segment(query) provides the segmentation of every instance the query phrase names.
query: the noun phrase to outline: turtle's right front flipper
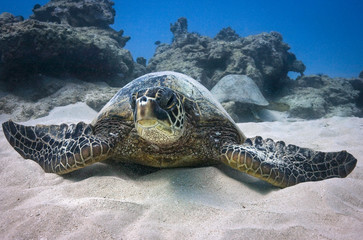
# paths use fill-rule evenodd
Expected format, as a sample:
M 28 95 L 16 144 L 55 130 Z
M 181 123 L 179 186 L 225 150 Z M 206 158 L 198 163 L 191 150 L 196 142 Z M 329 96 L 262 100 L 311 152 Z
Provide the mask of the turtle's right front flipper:
M 77 124 L 65 125 L 67 124 L 57 125 L 49 125 L 25 126 L 17 124 L 10 120 L 2 124 L 4 133 L 11 146 L 23 157 L 27 159 L 31 159 L 35 161 L 47 172 L 60 174 L 64 174 L 86 166 L 96 162 L 104 160 L 109 157 L 113 145 L 110 139 L 106 139 L 93 135 L 92 126 L 81 122 Z

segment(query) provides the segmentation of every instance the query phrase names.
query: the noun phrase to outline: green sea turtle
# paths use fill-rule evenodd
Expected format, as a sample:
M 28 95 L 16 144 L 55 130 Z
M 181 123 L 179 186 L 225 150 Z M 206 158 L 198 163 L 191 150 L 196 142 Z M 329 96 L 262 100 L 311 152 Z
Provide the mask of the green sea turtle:
M 334 177 L 345 177 L 354 169 L 357 160 L 346 151 L 325 153 L 286 144 L 281 141 L 275 142 L 271 139 L 264 139 L 260 137 L 246 138 L 231 118 L 205 87 L 186 75 L 173 72 L 159 72 L 145 75 L 131 82 L 121 89 L 103 108 L 91 124 L 80 123 L 73 124 L 25 126 L 9 121 L 3 123 L 3 131 L 8 141 L 22 157 L 36 161 L 47 172 L 64 174 L 103 160 L 111 158 L 122 162 L 139 164 L 161 168 L 199 166 L 222 163 L 268 182 L 279 187 L 291 186 L 301 182 L 321 180 Z

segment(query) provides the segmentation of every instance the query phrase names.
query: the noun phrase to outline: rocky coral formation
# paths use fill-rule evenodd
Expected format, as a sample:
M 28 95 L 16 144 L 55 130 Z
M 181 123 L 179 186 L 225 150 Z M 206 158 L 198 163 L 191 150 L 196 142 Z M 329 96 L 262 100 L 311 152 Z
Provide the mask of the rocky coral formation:
M 352 85 L 353 89 L 359 92 L 358 98 L 356 99 L 356 103 L 357 107 L 361 108 L 362 116 L 360 117 L 363 117 L 363 76 L 362 78 L 358 78 L 348 79 L 350 84 Z
M 119 88 L 110 87 L 109 85 L 103 82 L 96 82 L 92 83 L 70 78 L 62 78 L 64 79 L 45 77 L 41 77 L 35 82 L 31 83 L 23 83 L 15 90 L 10 93 L 5 91 L 0 86 L 0 114 L 7 114 L 12 115 L 12 119 L 16 121 L 23 121 L 48 115 L 48 114 L 54 107 L 63 106 L 79 102 L 84 102 L 98 112 L 113 96 L 119 89 Z
M 256 121 L 256 112 L 265 112 L 269 109 L 288 112 L 289 116 L 310 119 L 331 116 L 363 116 L 363 72 L 359 73 L 359 78 L 349 79 L 333 79 L 324 75 L 302 76 L 306 66 L 295 57 L 279 33 L 274 32 L 242 37 L 229 27 L 223 29 L 213 38 L 202 36 L 196 33 L 189 33 L 187 19 L 181 17 L 175 24 L 171 24 L 170 29 L 174 37 L 171 44 L 157 42 L 157 48 L 153 57 L 146 66 L 146 59 L 140 57 L 134 62 L 130 52 L 122 48 L 130 38 L 123 36 L 123 30 L 118 32 L 107 26 L 114 21 L 115 14 L 112 1 L 106 0 L 101 1 L 91 0 L 53 0 L 43 6 L 36 5 L 33 10 L 34 14 L 27 20 L 8 13 L 0 13 L 0 112 L 17 116 L 14 120 L 25 120 L 46 115 L 53 107 L 84 101 L 97 111 L 127 82 L 150 71 L 174 70 L 189 75 L 199 81 L 210 89 L 215 88 L 222 91 L 227 99 L 221 100 L 223 105 L 233 118 L 239 121 Z M 239 80 L 232 80 L 233 88 L 229 85 L 223 89 L 224 77 L 231 74 L 246 75 L 250 83 L 255 82 L 254 89 L 259 88 L 270 104 L 251 108 L 251 104 L 240 98 L 246 97 L 246 83 L 237 84 Z M 302 74 L 295 82 L 286 76 L 290 70 Z M 69 76 L 93 82 L 70 79 Z M 46 75 L 58 77 L 56 79 L 45 77 Z M 98 83 L 94 81 L 107 81 L 107 83 Z
M 210 89 L 224 76 L 230 74 L 241 74 L 246 75 L 253 79 L 260 88 L 262 92 L 268 96 L 283 85 L 289 71 L 294 71 L 303 74 L 305 67 L 301 61 L 298 61 L 293 53 L 289 52 L 289 46 L 282 41 L 282 36 L 276 32 L 266 33 L 245 37 L 240 37 L 230 28 L 222 29 L 214 39 L 194 33 L 187 32 L 187 20 L 181 17 L 176 23 L 171 25 L 171 30 L 174 36 L 172 44 L 159 44 L 153 57 L 149 62 L 147 67 L 149 71 L 156 71 L 171 70 L 184 73 L 193 77 Z
M 14 16 L 13 14 L 6 12 L 4 12 L 0 14 L 0 25 L 8 23 L 13 23 L 22 21 L 25 19 L 21 16 Z
M 175 24 L 171 24 L 171 30 L 174 36 L 172 44 L 159 44 L 147 67 L 149 71 L 156 71 L 171 70 L 184 73 L 191 76 L 211 90 L 225 76 L 231 74 L 245 75 L 253 80 L 270 103 L 267 109 L 259 108 L 264 112 L 272 110 L 277 111 L 287 111 L 288 115 L 294 118 L 313 119 L 332 116 L 362 116 L 363 110 L 362 81 L 358 79 L 333 79 L 323 75 L 303 76 L 306 67 L 301 61 L 297 60 L 295 55 L 289 51 L 289 46 L 283 42 L 282 35 L 276 32 L 264 33 L 245 37 L 241 37 L 230 27 L 222 29 L 213 39 L 196 33 L 189 33 L 186 18 L 180 18 Z M 239 121 L 256 119 L 253 112 L 240 111 L 246 107 L 245 103 L 230 101 L 221 102 L 234 119 Z M 297 81 L 292 80 L 286 75 L 290 70 L 301 74 Z M 239 85 L 229 90 L 234 93 L 243 93 L 244 87 Z
M 114 3 L 112 1 L 106 0 L 99 1 L 95 0 L 80 1 L 78 0 L 52 0 L 42 7 L 38 4 L 33 7 L 33 14 L 30 18 L 44 22 L 52 22 L 61 24 L 65 24 L 69 25 L 73 27 L 88 27 L 93 26 L 103 28 L 108 28 L 109 25 L 114 23 L 114 18 L 116 13 L 113 7 Z
M 288 104 L 290 107 L 289 113 L 290 117 L 297 117 L 305 119 L 315 119 L 323 117 L 340 116 L 362 116 L 363 111 L 362 106 L 359 106 L 361 90 L 355 89 L 352 84 L 353 79 L 331 78 L 325 75 L 311 75 L 302 77 L 293 82 L 289 85 L 285 87 L 285 96 L 278 100 L 278 102 Z
M 147 60 L 146 59 L 142 57 L 138 57 L 136 60 L 137 63 L 145 67 L 146 67 L 146 64 Z
M 19 78 L 30 76 L 40 73 L 45 74 L 52 74 L 71 73 L 79 77 L 98 76 L 105 76 L 115 74 L 131 75 L 134 65 L 130 52 L 120 47 L 119 43 L 114 37 L 114 32 L 93 27 L 74 28 L 67 25 L 51 23 L 40 22 L 36 20 L 27 20 L 14 24 L 5 24 L 0 26 L 0 42 L 1 62 L 0 67 L 1 71 L 0 75 L 2 79 L 15 78 L 14 73 L 19 74 Z
M 182 17 L 178 19 L 178 21 L 174 24 L 170 24 L 170 30 L 173 34 L 176 39 L 181 38 L 188 33 L 188 28 L 187 19 L 183 17 Z
M 108 24 L 112 23 L 115 14 L 112 1 L 59 0 L 52 1 L 42 7 L 35 7 L 33 18 L 23 21 L 0 21 L 0 80 L 6 80 L 6 84 L 13 85 L 20 81 L 27 81 L 38 74 L 46 74 L 56 76 L 68 74 L 84 79 L 99 77 L 114 78 L 118 76 L 120 80 L 131 79 L 139 75 L 144 74 L 146 70 L 144 66 L 134 62 L 129 51 L 123 48 L 130 37 L 124 37 L 122 30 L 118 32 L 110 28 Z M 1 19 L 14 19 L 10 16 L 5 17 Z M 138 70 L 135 75 L 134 69 Z
M 228 28 L 224 28 L 213 38 L 216 40 L 231 42 L 238 40 L 241 37 L 230 27 L 226 27 Z

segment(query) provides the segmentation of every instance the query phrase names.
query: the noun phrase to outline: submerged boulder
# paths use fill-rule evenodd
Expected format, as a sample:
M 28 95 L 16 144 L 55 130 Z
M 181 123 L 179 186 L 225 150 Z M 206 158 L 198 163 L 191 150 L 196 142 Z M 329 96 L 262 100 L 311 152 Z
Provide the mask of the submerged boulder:
M 67 24 L 73 27 L 90 27 L 92 26 L 104 28 L 109 28 L 109 25 L 114 23 L 114 18 L 116 13 L 113 7 L 114 2 L 107 0 L 97 1 L 99 0 L 52 0 L 43 6 L 35 5 L 33 9 L 33 15 L 30 16 L 30 18 L 44 22 L 52 22 L 62 24 Z
M 115 32 L 94 27 L 72 27 L 68 25 L 46 22 L 42 22 L 35 20 L 27 20 L 17 23 L 0 25 L 0 53 L 1 57 L 0 66 L 0 80 L 16 81 L 21 81 L 37 74 L 48 74 L 55 75 L 67 73 L 82 78 L 86 78 L 92 76 L 108 76 L 116 74 L 131 75 L 133 70 L 134 64 L 132 57 L 129 51 L 120 47 L 120 43 L 114 38 Z
M 245 75 L 227 75 L 220 80 L 211 90 L 211 92 L 215 98 L 221 102 L 227 102 L 232 101 L 241 103 L 250 104 L 261 106 L 266 106 L 269 104 L 262 94 L 258 87 L 252 79 Z
M 112 7 L 114 3 L 108 0 L 101 1 L 91 0 L 53 0 L 43 6 L 38 4 L 34 7 L 31 19 L 19 22 L 13 15 L 6 13 L 0 14 L 0 79 L 11 88 L 16 88 L 17 82 L 33 81 L 34 77 L 40 74 L 59 76 L 69 75 L 86 80 L 91 80 L 97 78 L 109 79 L 114 85 L 121 86 L 128 80 L 146 73 L 146 67 L 134 62 L 130 52 L 123 48 L 130 37 L 123 36 L 123 30 L 116 31 L 108 26 L 114 22 L 115 11 Z
M 211 90 L 211 92 L 216 99 L 217 99 L 236 122 L 255 121 L 261 119 L 258 115 L 259 110 L 269 105 L 268 101 L 265 98 L 261 92 L 258 87 L 252 79 L 245 75 L 232 75 L 234 74 L 223 77 Z

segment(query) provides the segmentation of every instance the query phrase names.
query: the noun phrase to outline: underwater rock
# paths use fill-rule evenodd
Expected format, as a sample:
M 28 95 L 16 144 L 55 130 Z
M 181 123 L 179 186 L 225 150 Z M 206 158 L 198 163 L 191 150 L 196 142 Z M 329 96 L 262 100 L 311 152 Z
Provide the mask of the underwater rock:
M 7 84 L 9 88 L 16 88 L 18 82 L 30 81 L 39 74 L 58 76 L 71 75 L 85 80 L 97 77 L 114 82 L 116 86 L 122 85 L 124 81 L 146 73 L 146 69 L 134 62 L 130 52 L 123 48 L 130 37 L 124 35 L 124 30 L 116 31 L 108 26 L 114 22 L 115 12 L 113 8 L 114 2 L 107 0 L 52 0 L 43 6 L 36 4 L 33 9 L 34 14 L 27 20 L 23 21 L 22 17 L 15 17 L 9 13 L 0 14 L 0 80 Z
M 159 71 L 170 70 L 180 72 L 191 76 L 199 81 L 210 90 L 223 76 L 230 74 L 239 74 L 246 75 L 253 79 L 265 96 L 273 95 L 275 91 L 281 88 L 289 71 L 296 71 L 302 74 L 306 68 L 302 62 L 297 60 L 294 54 L 288 51 L 290 47 L 283 42 L 281 34 L 276 32 L 266 33 L 245 37 L 237 37 L 233 30 L 229 28 L 222 30 L 214 39 L 194 33 L 189 33 L 187 29 L 187 19 L 181 18 L 176 23 L 171 25 L 171 30 L 174 35 L 172 45 L 163 44 L 159 45 L 154 55 L 150 60 L 147 66 L 148 71 Z
M 4 12 L 0 14 L 0 25 L 8 23 L 13 23 L 22 21 L 25 19 L 21 16 L 14 16 L 13 14 L 6 12 Z
M 109 29 L 109 25 L 114 23 L 114 18 L 116 13 L 113 7 L 114 3 L 112 1 L 106 0 L 99 1 L 95 0 L 52 0 L 43 6 L 40 6 L 38 3 L 33 9 L 33 15 L 30 16 L 30 18 L 44 22 L 52 22 L 62 24 L 67 24 L 74 27 L 88 27 L 92 26 Z
M 245 75 L 228 75 L 222 78 L 211 90 L 211 92 L 216 99 L 217 99 L 236 122 L 254 121 L 259 120 L 256 112 L 262 107 L 268 106 L 270 104 L 268 102 L 262 94 L 258 87 L 252 79 Z
M 350 80 L 342 78 L 331 78 L 325 75 L 312 75 L 308 76 L 304 76 L 298 79 L 291 85 L 285 91 L 287 94 L 277 101 L 291 106 L 289 112 L 290 117 L 296 117 L 306 119 L 315 119 L 324 117 L 339 116 L 362 116 L 362 108 L 357 105 L 361 92 L 354 89 L 350 81 Z
M 266 106 L 269 104 L 262 94 L 257 86 L 252 79 L 245 75 L 237 75 L 228 75 L 222 78 L 211 90 L 211 92 L 216 99 L 220 102 L 227 102 L 231 101 L 248 104 L 252 104 L 262 106 Z
M 0 88 L 0 114 L 8 114 L 12 115 L 12 119 L 16 121 L 24 121 L 45 116 L 54 108 L 59 106 L 63 106 L 80 102 L 84 102 L 96 111 L 99 111 L 112 97 L 119 89 L 119 88 L 110 87 L 109 85 L 103 82 L 96 82 L 92 83 L 82 81 L 78 79 L 70 78 L 63 79 L 43 76 L 35 81 L 37 82 L 19 84 L 17 89 L 9 93 Z
M 356 100 L 356 104 L 361 110 L 361 114 L 357 116 L 362 117 L 363 117 L 363 78 L 352 78 L 354 79 L 349 79 L 350 84 L 352 85 L 353 89 L 359 92 L 358 98 Z
M 146 67 L 146 64 L 147 60 L 143 57 L 138 57 L 136 60 L 137 63 L 145 67 Z
M 6 80 L 7 84 L 15 84 L 20 81 L 27 81 L 30 77 L 40 73 L 43 74 L 56 76 L 68 74 L 84 79 L 97 76 L 106 78 L 113 75 L 121 74 L 126 78 L 133 76 L 134 63 L 131 55 L 129 51 L 121 47 L 119 36 L 120 32 L 93 27 L 72 27 L 66 24 L 60 24 L 48 22 L 42 22 L 31 19 L 20 22 L 4 24 L 0 25 L 0 80 Z
M 235 41 L 239 39 L 241 37 L 230 27 L 226 27 L 228 28 L 223 28 L 214 38 L 215 40 L 230 41 Z
M 183 17 L 182 17 L 178 19 L 176 23 L 172 24 L 170 24 L 170 30 L 173 34 L 174 36 L 178 37 L 180 36 L 188 33 L 188 28 L 187 19 Z
M 128 77 L 125 79 L 124 77 L 124 81 L 122 81 L 123 86 L 125 81 L 127 81 L 127 83 L 131 80 L 136 79 L 136 78 L 141 76 L 147 73 L 148 73 L 145 65 L 137 62 L 135 62 L 133 68 L 132 74 Z M 109 84 L 112 86 L 118 86 L 122 87 L 118 84 Z
M 162 53 L 171 48 L 169 44 L 164 43 L 160 43 L 162 44 L 157 45 L 154 55 L 157 55 Z
M 363 80 L 363 72 L 362 70 L 359 74 L 359 78 L 362 78 Z

